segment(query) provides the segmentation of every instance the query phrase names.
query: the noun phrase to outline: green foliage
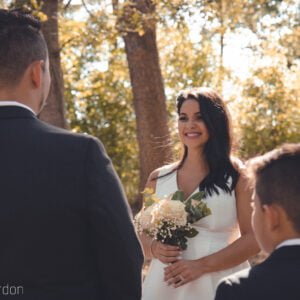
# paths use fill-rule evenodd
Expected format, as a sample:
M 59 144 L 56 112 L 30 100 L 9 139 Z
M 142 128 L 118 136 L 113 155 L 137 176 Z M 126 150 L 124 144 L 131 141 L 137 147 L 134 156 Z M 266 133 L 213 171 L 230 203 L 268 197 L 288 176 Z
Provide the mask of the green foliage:
M 179 90 L 192 86 L 209 86 L 215 88 L 222 94 L 223 83 L 232 79 L 232 88 L 240 97 L 236 95 L 231 104 L 240 144 L 240 155 L 245 158 L 267 151 L 284 142 L 300 142 L 299 105 L 300 66 L 299 41 L 300 33 L 297 0 L 251 1 L 211 0 L 155 0 L 147 13 L 143 15 L 132 5 L 131 1 L 122 1 L 121 8 L 113 13 L 108 1 L 84 1 L 91 8 L 87 14 L 82 4 L 65 6 L 69 1 L 61 1 L 60 24 L 61 56 L 65 85 L 65 97 L 68 121 L 71 129 L 76 132 L 85 132 L 96 136 L 102 140 L 120 176 L 129 200 L 133 203 L 138 192 L 138 149 L 136 139 L 136 129 L 130 82 L 121 34 L 131 31 L 135 31 L 143 35 L 147 27 L 157 25 L 157 40 L 168 105 L 172 138 L 176 140 L 175 113 L 175 97 Z M 239 79 L 234 82 L 232 72 L 223 66 L 223 48 L 228 46 L 229 41 L 228 36 L 237 32 L 250 32 L 257 38 L 254 46 L 249 42 L 248 49 L 256 56 L 257 60 L 248 79 L 244 81 Z M 33 0 L 20 1 L 32 7 L 38 17 L 42 2 Z M 1 0 L 0 5 L 7 7 L 16 2 Z M 123 22 L 126 14 L 130 14 L 129 22 Z M 265 63 L 271 59 L 271 63 Z
M 300 109 L 299 92 L 299 67 L 300 63 L 298 49 L 295 42 L 299 39 L 297 25 L 299 22 L 295 1 L 291 0 L 274 2 L 273 5 L 277 4 L 276 8 L 267 5 L 262 7 L 261 18 L 256 24 L 260 28 L 256 33 L 258 41 L 257 46 L 253 49 L 256 59 L 252 74 L 245 82 L 240 82 L 243 92 L 240 99 L 236 99 L 233 105 L 235 110 L 235 117 L 239 139 L 239 152 L 242 157 L 246 159 L 257 154 L 263 153 L 287 142 L 299 142 L 300 138 L 300 124 L 299 113 Z
M 208 206 L 203 200 L 204 192 L 198 192 L 193 195 L 186 200 L 184 198 L 184 193 L 178 189 L 171 197 L 171 201 L 181 201 L 185 205 L 184 208 L 187 213 L 187 224 L 183 226 L 176 226 L 170 225 L 168 221 L 164 222 L 157 234 L 156 239 L 170 245 L 176 245 L 185 250 L 187 247 L 187 238 L 191 238 L 195 237 L 198 233 L 198 231 L 190 225 L 209 215 L 212 213 Z
M 160 232 L 156 235 L 156 239 L 159 241 L 163 242 L 165 244 L 177 246 L 184 250 L 187 248 L 187 238 L 190 234 L 189 235 L 190 228 L 186 226 L 178 227 L 175 229 L 170 229 L 170 225 L 166 222 L 165 221 L 163 225 L 161 228 Z M 197 232 L 195 235 L 199 234 Z
M 138 150 L 136 142 L 135 120 L 125 55 L 118 30 L 124 34 L 129 31 L 136 31 L 142 35 L 147 26 L 153 26 L 154 20 L 158 21 L 157 32 L 159 54 L 168 102 L 171 132 L 176 141 L 175 114 L 175 97 L 179 90 L 192 86 L 210 86 L 216 88 L 222 93 L 222 81 L 232 77 L 231 73 L 222 66 L 221 48 L 226 46 L 228 34 L 245 28 L 251 30 L 260 42 L 252 50 L 263 63 L 266 56 L 274 58 L 279 55 L 286 55 L 289 72 L 280 68 L 278 61 L 271 67 L 253 66 L 253 76 L 244 82 L 239 80 L 231 89 L 243 89 L 242 97 L 235 98 L 232 104 L 240 143 L 240 155 L 245 158 L 264 152 L 283 142 L 299 140 L 299 122 L 296 111 L 300 107 L 297 103 L 296 83 L 292 88 L 288 83 L 288 79 L 294 76 L 298 63 L 299 56 L 297 44 L 299 33 L 294 11 L 286 11 L 285 5 L 290 8 L 295 0 L 278 1 L 248 1 L 242 0 L 233 2 L 228 0 L 208 1 L 194 1 L 186 0 L 166 1 L 154 1 L 156 8 L 151 7 L 146 15 L 141 14 L 128 1 L 114 14 L 103 9 L 94 10 L 87 20 L 75 21 L 74 12 L 61 20 L 62 54 L 66 88 L 66 97 L 68 116 L 71 127 L 74 131 L 86 132 L 97 136 L 103 141 L 122 180 L 129 198 L 133 202 L 138 190 Z M 197 40 L 192 40 L 190 33 L 193 17 L 196 21 L 198 36 Z M 124 23 L 124 18 L 129 13 L 133 15 L 129 23 Z M 281 37 L 275 41 L 269 37 Z M 283 46 L 280 50 L 276 44 Z M 115 15 L 119 17 L 118 23 Z
M 67 108 L 67 116 L 71 129 L 76 132 L 84 132 L 98 137 L 103 143 L 125 187 L 125 191 L 131 204 L 133 203 L 138 189 L 138 164 L 135 119 L 132 103 L 132 98 L 123 49 L 119 47 L 117 36 L 110 30 L 110 25 L 105 15 L 99 12 L 98 17 L 94 16 L 86 22 L 77 22 L 70 19 L 63 22 L 64 26 L 61 26 L 61 40 L 66 46 L 62 48 L 62 61 L 65 77 L 65 97 Z M 99 36 L 99 32 L 105 33 L 105 37 Z
M 244 99 L 240 103 L 238 107 L 240 112 L 240 133 L 241 137 L 240 153 L 243 158 L 248 158 L 257 154 L 266 152 L 286 142 L 299 142 L 300 138 L 300 117 L 299 119 L 300 104 L 295 90 L 288 89 L 286 84 L 283 82 L 284 78 L 282 73 L 275 67 L 269 67 L 256 70 L 251 78 L 246 84 L 244 91 Z
M 186 207 L 185 208 L 188 213 L 188 221 L 189 223 L 193 223 L 211 214 L 211 210 L 203 200 L 204 194 L 204 192 L 198 192 L 193 195 L 188 199 L 185 202 Z
M 192 42 L 189 36 L 189 29 L 186 24 L 181 26 L 181 31 L 177 31 L 173 28 L 161 28 L 158 41 L 159 43 L 162 71 L 167 91 L 170 91 L 168 96 L 174 99 L 179 90 L 194 86 L 203 86 L 212 83 L 213 79 L 213 70 L 209 66 L 210 53 L 212 52 L 212 47 L 209 41 L 203 40 L 200 44 Z
M 187 238 L 191 238 L 195 237 L 198 233 L 198 232 L 195 228 L 188 226 L 184 226 L 178 227 L 175 229 L 170 229 L 170 225 L 166 222 L 165 221 L 163 225 L 161 228 L 160 232 L 157 234 L 156 239 L 164 243 L 165 244 L 177 246 L 181 248 L 182 250 L 186 250 L 187 248 L 187 242 L 188 242 Z
M 192 224 L 200 219 L 209 215 L 212 213 L 210 209 L 207 205 L 203 200 L 204 194 L 206 193 L 202 192 L 198 192 L 194 194 L 187 199 L 184 198 L 184 194 L 183 191 L 177 190 L 172 196 L 171 200 L 184 202 L 185 206 L 185 211 L 188 213 L 187 220 L 190 224 Z
M 172 200 L 177 201 L 179 201 L 184 202 L 185 198 L 184 200 L 184 195 L 183 191 L 178 190 L 178 191 L 175 192 L 172 196 Z

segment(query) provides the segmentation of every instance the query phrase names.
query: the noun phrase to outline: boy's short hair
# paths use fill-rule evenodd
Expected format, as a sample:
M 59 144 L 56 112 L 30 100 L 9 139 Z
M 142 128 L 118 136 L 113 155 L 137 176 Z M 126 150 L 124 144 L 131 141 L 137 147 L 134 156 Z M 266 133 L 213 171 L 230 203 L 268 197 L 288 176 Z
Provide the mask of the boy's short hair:
M 298 144 L 286 144 L 279 148 L 251 160 L 249 164 L 253 184 L 258 197 L 262 205 L 269 205 L 275 203 L 281 206 L 286 212 L 296 231 L 300 233 L 300 143 Z

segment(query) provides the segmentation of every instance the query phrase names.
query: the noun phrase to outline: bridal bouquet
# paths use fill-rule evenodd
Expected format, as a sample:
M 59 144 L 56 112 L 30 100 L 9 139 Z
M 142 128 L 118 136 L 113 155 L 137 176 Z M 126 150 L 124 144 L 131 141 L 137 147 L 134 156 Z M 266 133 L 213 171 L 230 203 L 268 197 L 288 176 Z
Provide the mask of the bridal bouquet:
M 194 194 L 185 201 L 183 191 L 177 191 L 165 198 L 159 199 L 152 189 L 147 189 L 143 192 L 144 196 L 144 206 L 140 212 L 135 216 L 135 223 L 138 233 L 144 233 L 166 244 L 179 246 L 183 250 L 187 248 L 187 238 L 191 238 L 196 236 L 198 232 L 195 228 L 190 225 L 206 216 L 211 214 L 211 211 L 203 200 L 203 192 L 198 192 Z

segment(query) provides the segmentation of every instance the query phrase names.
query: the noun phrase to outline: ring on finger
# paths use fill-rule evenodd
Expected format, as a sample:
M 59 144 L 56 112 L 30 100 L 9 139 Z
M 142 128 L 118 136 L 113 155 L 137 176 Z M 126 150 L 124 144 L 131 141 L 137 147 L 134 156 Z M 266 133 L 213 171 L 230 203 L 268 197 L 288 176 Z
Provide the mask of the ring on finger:
M 184 277 L 181 275 L 180 275 L 175 279 L 178 279 L 174 282 L 172 283 L 175 285 L 181 284 L 184 280 Z

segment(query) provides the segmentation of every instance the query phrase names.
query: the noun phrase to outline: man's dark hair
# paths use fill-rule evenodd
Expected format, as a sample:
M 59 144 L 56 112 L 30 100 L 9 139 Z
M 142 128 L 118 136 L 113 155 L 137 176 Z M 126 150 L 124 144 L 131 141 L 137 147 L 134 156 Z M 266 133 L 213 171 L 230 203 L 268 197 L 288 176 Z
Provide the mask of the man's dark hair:
M 279 148 L 269 152 L 262 156 L 253 159 L 250 163 L 250 167 L 252 172 L 252 176 L 257 195 L 262 205 L 266 204 L 269 205 L 275 203 L 281 206 L 286 212 L 296 231 L 300 233 L 300 143 L 298 144 L 286 144 Z
M 13 86 L 18 84 L 28 66 L 35 61 L 42 60 L 46 60 L 48 55 L 47 46 L 41 31 L 41 23 L 29 13 L 21 10 L 10 10 L 0 9 L 0 87 L 7 86 Z

